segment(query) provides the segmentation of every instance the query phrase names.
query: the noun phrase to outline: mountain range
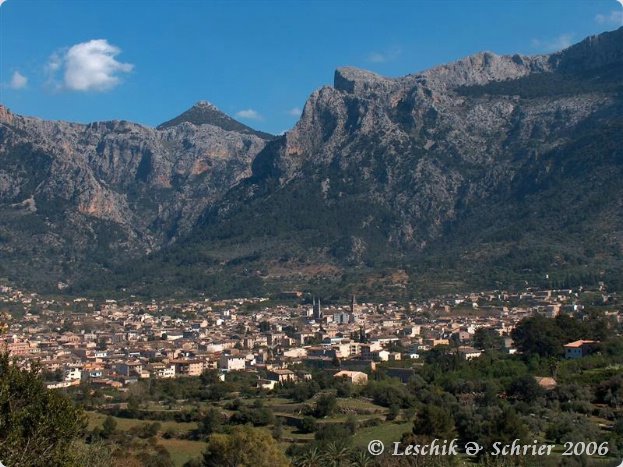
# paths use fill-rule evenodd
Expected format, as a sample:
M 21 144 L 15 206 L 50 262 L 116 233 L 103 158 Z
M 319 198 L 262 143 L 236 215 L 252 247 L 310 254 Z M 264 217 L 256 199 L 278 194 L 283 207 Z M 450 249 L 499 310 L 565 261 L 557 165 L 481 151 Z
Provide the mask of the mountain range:
M 0 252 L 3 258 L 1 275 L 15 282 L 43 288 L 63 288 L 85 274 L 101 274 L 123 261 L 134 260 L 173 242 L 191 230 L 202 211 L 243 178 L 251 174 L 251 161 L 272 136 L 251 129 L 225 115 L 209 103 L 200 102 L 176 119 L 175 124 L 167 123 L 155 129 L 124 121 L 100 122 L 86 125 L 47 121 L 15 115 L 0 106 Z
M 623 28 L 594 36 L 555 54 L 534 56 L 502 56 L 486 52 L 405 77 L 389 78 L 348 66 L 335 71 L 334 83 L 312 93 L 295 128 L 277 137 L 250 129 L 204 101 L 154 129 L 123 121 L 79 125 L 18 116 L 0 106 L 0 278 L 40 290 L 65 290 L 76 293 L 121 290 L 148 294 L 197 291 L 218 295 L 238 295 L 301 288 L 332 296 L 353 292 L 396 297 L 475 287 L 510 287 L 520 284 L 560 286 L 602 282 L 623 289 Z

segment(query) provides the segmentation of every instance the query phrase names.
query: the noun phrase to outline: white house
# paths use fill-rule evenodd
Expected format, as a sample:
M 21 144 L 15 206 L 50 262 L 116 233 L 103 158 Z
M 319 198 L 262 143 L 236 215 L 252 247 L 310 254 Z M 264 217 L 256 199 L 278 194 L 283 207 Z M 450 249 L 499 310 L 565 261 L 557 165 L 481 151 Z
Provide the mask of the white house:
M 362 385 L 368 383 L 368 376 L 366 373 L 355 371 L 348 371 L 344 370 L 340 371 L 334 375 L 334 378 L 343 378 L 349 381 L 353 384 L 358 385 Z
M 482 351 L 468 346 L 461 346 L 458 348 L 458 352 L 461 357 L 466 360 L 470 360 L 473 359 L 478 358 L 482 355 Z
M 222 355 L 219 361 L 219 365 L 222 370 L 229 371 L 238 371 L 246 369 L 246 358 L 242 357 L 238 357 L 229 355 Z
M 82 371 L 78 368 L 66 368 L 64 371 L 64 381 L 70 381 L 81 380 L 82 376 Z

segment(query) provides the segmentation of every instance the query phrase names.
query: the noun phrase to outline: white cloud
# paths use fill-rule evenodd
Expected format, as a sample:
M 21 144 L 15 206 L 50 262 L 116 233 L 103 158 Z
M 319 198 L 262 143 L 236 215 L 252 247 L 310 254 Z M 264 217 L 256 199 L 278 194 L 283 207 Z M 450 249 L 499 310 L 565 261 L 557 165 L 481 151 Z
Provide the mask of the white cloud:
M 55 53 L 50 56 L 46 65 L 46 71 L 49 73 L 55 73 L 62 66 L 63 58 L 59 53 Z
M 260 113 L 253 109 L 247 109 L 236 112 L 235 116 L 239 118 L 251 120 L 263 120 L 263 116 Z
M 134 65 L 117 61 L 115 57 L 122 51 L 104 39 L 98 39 L 74 45 L 68 49 L 54 53 L 48 61 L 46 69 L 53 83 L 56 73 L 63 70 L 62 84 L 56 84 L 57 88 L 75 91 L 107 91 L 117 86 L 121 81 L 119 74 L 133 71 Z
M 396 59 L 400 56 L 402 52 L 399 47 L 393 47 L 382 52 L 376 51 L 371 52 L 367 57 L 367 61 L 373 63 L 383 63 L 391 61 Z
M 0 6 L 4 3 L 5 3 L 6 0 L 0 0 Z
M 602 14 L 597 14 L 595 17 L 595 21 L 600 24 L 605 25 L 612 24 L 618 26 L 623 25 L 623 11 L 613 11 L 606 15 Z
M 20 73 L 19 71 L 14 71 L 9 86 L 12 90 L 13 89 L 17 90 L 25 88 L 28 82 L 28 78 Z
M 298 107 L 295 107 L 287 111 L 288 115 L 295 117 L 300 117 L 300 116 L 302 113 L 302 109 Z
M 551 40 L 532 39 L 532 46 L 545 52 L 552 52 L 564 49 L 570 47 L 573 43 L 573 34 L 562 34 Z
M 374 63 L 381 63 L 386 61 L 385 55 L 381 53 L 377 52 L 373 52 L 368 55 L 367 61 Z

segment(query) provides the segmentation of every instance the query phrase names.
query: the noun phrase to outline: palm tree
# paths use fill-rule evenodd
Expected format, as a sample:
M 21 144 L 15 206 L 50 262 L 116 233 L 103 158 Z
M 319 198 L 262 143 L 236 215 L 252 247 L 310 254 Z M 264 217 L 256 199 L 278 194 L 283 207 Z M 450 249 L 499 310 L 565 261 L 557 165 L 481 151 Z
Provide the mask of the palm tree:
M 308 449 L 300 456 L 294 462 L 297 467 L 319 467 L 323 466 L 324 462 L 324 457 L 320 451 L 315 447 Z
M 359 451 L 354 453 L 351 459 L 351 467 L 372 467 L 375 463 L 374 459 L 373 459 L 364 451 Z
M 339 443 L 332 442 L 328 445 L 325 454 L 326 459 L 329 464 L 334 467 L 339 467 L 343 465 L 346 465 L 351 455 L 351 451 L 345 446 Z

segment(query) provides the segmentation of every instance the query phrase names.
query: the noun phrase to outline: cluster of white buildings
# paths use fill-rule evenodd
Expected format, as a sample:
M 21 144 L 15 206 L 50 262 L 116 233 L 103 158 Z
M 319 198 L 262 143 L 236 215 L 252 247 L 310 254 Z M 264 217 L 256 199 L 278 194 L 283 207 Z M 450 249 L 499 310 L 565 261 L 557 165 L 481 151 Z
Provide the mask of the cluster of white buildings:
M 503 337 L 507 352 L 514 352 L 510 334 L 519 320 L 536 313 L 553 318 L 561 313 L 574 314 L 582 313 L 582 307 L 577 304 L 577 290 L 525 291 L 521 293 L 490 292 L 447 296 L 421 302 L 401 303 L 357 303 L 354 297 L 348 305 L 326 305 L 314 297 L 309 304 L 302 303 L 302 293 L 285 304 L 273 304 L 265 298 L 225 300 L 200 300 L 151 302 L 77 299 L 63 301 L 26 294 L 4 286 L 0 291 L 0 306 L 13 314 L 0 341 L 0 347 L 26 362 L 38 360 L 52 388 L 70 386 L 82 382 L 121 389 L 141 379 L 198 376 L 208 369 L 219 370 L 221 375 L 233 371 L 258 371 L 258 386 L 268 388 L 276 384 L 307 379 L 310 375 L 289 371 L 291 365 L 301 363 L 308 367 L 331 368 L 341 371 L 341 376 L 357 382 L 379 362 L 395 362 L 408 359 L 417 364 L 421 354 L 439 345 L 455 344 L 458 353 L 465 359 L 478 358 L 483 352 L 473 347 L 473 336 L 478 328 L 489 328 Z M 618 320 L 622 314 L 614 306 L 611 313 Z

